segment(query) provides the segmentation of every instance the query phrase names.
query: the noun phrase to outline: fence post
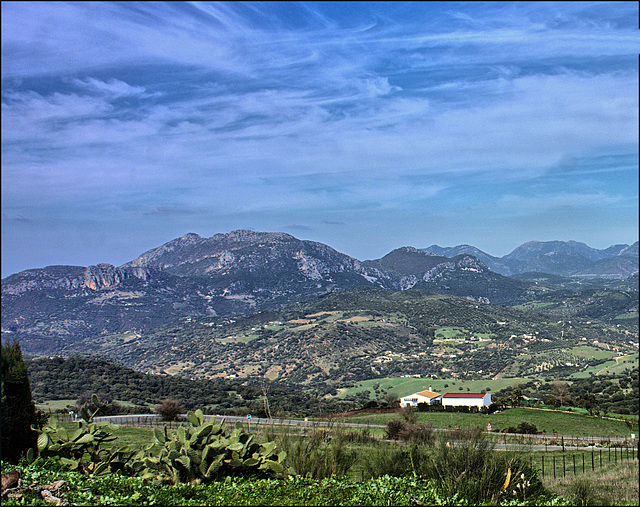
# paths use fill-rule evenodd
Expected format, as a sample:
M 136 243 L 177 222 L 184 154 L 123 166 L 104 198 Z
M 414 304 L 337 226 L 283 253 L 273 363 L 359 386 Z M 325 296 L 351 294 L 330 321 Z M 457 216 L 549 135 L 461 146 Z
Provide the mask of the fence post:
M 542 456 L 542 477 L 544 477 L 545 473 L 545 469 L 544 454 Z
M 594 467 L 594 451 L 592 448 L 592 470 L 593 472 L 595 468 Z
M 556 478 L 556 471 L 555 454 L 553 457 L 553 474 L 555 480 Z
M 582 455 L 583 475 L 585 472 L 585 461 L 584 452 Z
M 600 464 L 600 468 L 602 468 L 602 449 L 600 448 L 599 452 Z
M 574 453 L 572 457 L 573 459 L 573 465 L 574 477 L 576 474 L 575 457 L 575 455 Z

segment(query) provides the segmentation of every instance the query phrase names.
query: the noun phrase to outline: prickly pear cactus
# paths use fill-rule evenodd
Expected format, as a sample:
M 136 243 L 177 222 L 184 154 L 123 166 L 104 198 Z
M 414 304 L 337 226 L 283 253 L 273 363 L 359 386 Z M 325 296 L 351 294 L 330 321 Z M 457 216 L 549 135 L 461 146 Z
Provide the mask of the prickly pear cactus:
M 98 475 L 126 469 L 128 463 L 133 457 L 136 452 L 125 446 L 106 448 L 105 444 L 113 442 L 116 438 L 111 432 L 113 426 L 106 423 L 79 422 L 76 430 L 69 430 L 59 425 L 53 419 L 49 424 L 41 429 L 34 428 L 39 434 L 37 441 L 38 458 L 44 458 L 51 457 L 68 468 L 89 475 Z M 33 459 L 33 453 L 27 457 Z
M 181 426 L 175 433 L 168 433 L 167 428 L 154 430 L 154 443 L 141 451 L 134 458 L 132 468 L 137 475 L 158 483 L 170 483 L 210 481 L 222 476 L 253 473 L 272 476 L 282 476 L 288 474 L 283 462 L 287 454 L 283 451 L 278 452 L 276 442 L 259 443 L 255 441 L 255 436 L 244 431 L 240 422 L 232 432 L 224 424 L 224 420 L 219 423 L 205 420 L 201 409 L 187 414 L 188 427 Z

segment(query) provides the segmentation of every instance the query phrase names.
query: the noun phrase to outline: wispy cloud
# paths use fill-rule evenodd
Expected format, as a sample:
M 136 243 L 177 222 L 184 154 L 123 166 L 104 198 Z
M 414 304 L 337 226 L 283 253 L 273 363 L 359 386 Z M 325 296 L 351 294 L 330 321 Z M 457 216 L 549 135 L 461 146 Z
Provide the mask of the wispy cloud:
M 317 213 L 304 224 L 355 224 L 354 217 L 329 221 L 318 213 L 384 214 L 392 210 L 426 212 L 466 201 L 500 202 L 504 211 L 542 179 L 590 178 L 607 186 L 601 193 L 592 187 L 565 193 L 540 187 L 526 210 L 546 209 L 563 200 L 576 204 L 608 196 L 637 197 L 637 190 L 613 188 L 603 175 L 612 171 L 626 175 L 637 172 L 638 106 L 637 48 L 640 37 L 632 19 L 637 19 L 637 5 L 629 2 L 609 3 L 331 3 L 90 3 L 4 2 L 2 7 L 2 207 L 14 215 L 25 205 L 41 216 L 64 206 L 86 216 L 119 218 L 123 201 L 137 207 L 148 220 L 163 219 L 177 229 L 188 216 L 232 217 L 275 227 L 284 223 L 298 224 L 297 218 L 283 218 L 286 213 Z M 516 186 L 495 197 L 497 180 Z M 471 196 L 469 180 L 480 190 Z

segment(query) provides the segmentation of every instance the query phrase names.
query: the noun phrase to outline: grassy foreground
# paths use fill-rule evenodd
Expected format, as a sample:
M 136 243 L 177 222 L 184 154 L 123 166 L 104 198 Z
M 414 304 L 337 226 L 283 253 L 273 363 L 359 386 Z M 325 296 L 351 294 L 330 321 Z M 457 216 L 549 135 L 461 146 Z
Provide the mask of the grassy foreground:
M 115 475 L 103 477 L 91 477 L 72 472 L 57 470 L 44 466 L 15 467 L 3 464 L 2 473 L 14 469 L 20 469 L 25 484 L 51 484 L 58 480 L 65 480 L 67 485 L 60 494 L 68 504 L 82 505 L 261 505 L 373 505 L 377 506 L 400 505 L 444 505 L 469 505 L 468 501 L 456 494 L 448 495 L 442 492 L 435 481 L 412 477 L 394 477 L 384 476 L 360 482 L 354 482 L 347 479 L 326 478 L 319 480 L 297 477 L 283 479 L 231 478 L 206 484 L 181 484 L 173 486 L 155 486 L 144 483 L 140 478 Z M 547 498 L 537 497 L 534 504 L 525 500 L 505 501 L 501 505 L 574 505 L 569 499 L 551 496 Z M 25 493 L 22 499 L 3 499 L 3 505 L 51 505 L 36 493 Z

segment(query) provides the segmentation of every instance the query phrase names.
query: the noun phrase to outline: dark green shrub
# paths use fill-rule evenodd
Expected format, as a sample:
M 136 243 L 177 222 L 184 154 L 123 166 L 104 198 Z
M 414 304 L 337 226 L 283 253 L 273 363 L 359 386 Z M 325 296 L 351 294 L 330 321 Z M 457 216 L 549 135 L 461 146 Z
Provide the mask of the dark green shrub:
M 406 429 L 406 423 L 402 421 L 396 419 L 392 419 L 387 422 L 387 426 L 385 430 L 386 438 L 394 440 L 399 439 L 401 435 Z
M 384 443 L 376 446 L 367 452 L 367 455 L 363 465 L 363 476 L 365 479 L 384 476 L 385 475 L 396 477 L 400 477 L 408 475 L 411 471 L 411 464 L 409 456 L 409 451 L 405 448 L 401 448 L 394 444 Z
M 22 356 L 20 345 L 15 343 L 2 344 L 0 361 L 1 365 L 1 399 L 2 409 L 0 441 L 1 459 L 15 463 L 31 449 L 36 447 L 37 434 L 30 426 L 37 424 L 35 405 L 32 400 L 30 384 L 26 365 Z
M 516 427 L 516 431 L 517 433 L 528 434 L 536 434 L 537 432 L 537 428 L 534 424 L 526 422 L 527 421 L 523 421 Z
M 434 430 L 432 426 L 427 424 L 417 424 L 411 426 L 408 440 L 412 442 L 417 444 L 426 445 L 430 446 L 434 444 L 435 440 L 435 434 Z

